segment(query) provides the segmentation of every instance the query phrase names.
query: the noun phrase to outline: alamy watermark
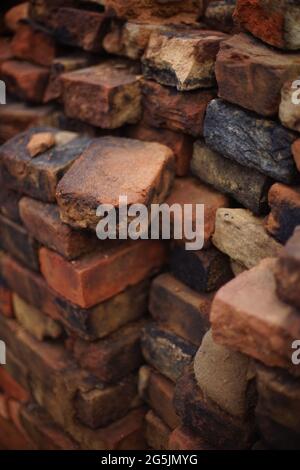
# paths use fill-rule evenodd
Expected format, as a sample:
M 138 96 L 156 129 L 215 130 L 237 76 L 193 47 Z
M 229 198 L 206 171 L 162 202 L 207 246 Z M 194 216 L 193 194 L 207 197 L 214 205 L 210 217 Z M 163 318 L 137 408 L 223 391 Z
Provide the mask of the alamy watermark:
M 5 342 L 0 340 L 0 365 L 5 365 L 6 363 L 6 346 Z
M 292 103 L 295 105 L 300 105 L 300 80 L 296 80 L 294 81 L 293 81 L 291 86 L 293 91 L 292 94 Z
M 292 344 L 292 349 L 296 350 L 293 353 L 291 358 L 293 365 L 299 365 L 300 363 L 300 340 L 294 340 Z
M 0 105 L 5 105 L 6 103 L 6 85 L 4 81 L 0 80 Z
M 125 240 L 129 239 L 134 240 L 143 239 L 160 240 L 184 240 L 186 249 L 189 250 L 199 250 L 203 248 L 204 244 L 204 204 L 177 204 L 169 205 L 165 203 L 161 204 L 151 204 L 149 207 L 143 204 L 136 204 L 128 205 L 128 200 L 127 196 L 119 196 L 119 204 L 117 207 L 110 204 L 103 204 L 98 207 L 96 213 L 100 220 L 96 228 L 97 237 L 101 240 Z

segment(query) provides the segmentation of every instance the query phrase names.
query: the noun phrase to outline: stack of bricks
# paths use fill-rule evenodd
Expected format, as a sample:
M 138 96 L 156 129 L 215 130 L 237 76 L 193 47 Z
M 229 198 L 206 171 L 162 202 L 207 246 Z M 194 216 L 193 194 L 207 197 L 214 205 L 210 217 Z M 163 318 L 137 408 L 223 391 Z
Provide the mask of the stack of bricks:
M 299 401 L 300 397 L 299 371 L 291 360 L 293 340 L 300 339 L 299 303 L 299 232 L 288 242 L 300 220 L 300 194 L 298 185 L 300 165 L 299 108 L 291 102 L 300 69 L 299 5 L 297 1 L 233 0 L 210 1 L 110 0 L 32 0 L 7 9 L 0 31 L 0 78 L 6 82 L 9 104 L 0 107 L 1 232 L 0 237 L 0 337 L 7 345 L 7 365 L 0 369 L 0 448 L 69 449 L 143 449 L 196 450 L 300 447 Z M 96 213 L 99 204 L 118 206 L 119 196 L 126 196 L 131 204 L 204 204 L 204 243 L 200 250 L 187 250 L 185 240 L 99 240 L 94 233 L 99 219 Z

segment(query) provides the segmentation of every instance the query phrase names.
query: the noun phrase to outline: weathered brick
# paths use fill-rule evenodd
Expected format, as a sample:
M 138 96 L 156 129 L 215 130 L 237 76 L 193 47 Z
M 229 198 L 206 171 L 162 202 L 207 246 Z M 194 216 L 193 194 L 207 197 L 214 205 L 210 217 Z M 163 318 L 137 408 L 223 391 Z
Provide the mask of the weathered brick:
M 58 252 L 67 259 L 71 260 L 76 258 L 83 254 L 90 252 L 97 246 L 98 240 L 96 236 L 87 232 L 77 231 L 62 222 L 59 215 L 59 210 L 56 205 L 44 203 L 30 198 L 22 198 L 19 203 L 21 218 L 26 228 L 31 235 L 43 245 Z
M 142 398 L 150 407 L 167 425 L 170 429 L 174 429 L 181 423 L 176 413 L 173 405 L 174 385 L 171 381 L 147 366 L 142 366 L 139 372 L 139 392 Z
M 294 95 L 296 91 L 297 95 L 296 98 L 298 101 L 298 87 L 295 91 L 294 80 L 288 80 L 283 86 L 281 90 L 281 100 L 279 110 L 279 117 L 281 122 L 284 126 L 288 128 L 300 132 L 300 105 L 294 102 Z
M 203 336 L 209 328 L 209 314 L 213 296 L 210 294 L 199 294 L 192 290 L 176 279 L 171 275 L 166 273 L 159 276 L 153 281 L 150 294 L 149 310 L 153 318 L 160 323 L 164 325 L 186 340 L 196 345 L 200 345 L 202 340 Z
M 138 396 L 137 383 L 137 379 L 134 375 L 130 375 L 114 385 L 108 386 L 97 384 L 95 388 L 87 391 L 79 391 L 74 401 L 77 417 L 83 424 L 93 429 L 104 427 L 113 422 L 125 416 L 130 410 L 139 406 L 140 402 Z
M 88 67 L 93 61 L 91 56 L 81 51 L 77 52 L 73 52 L 66 56 L 65 55 L 54 58 L 51 64 L 50 70 L 50 74 L 48 84 L 44 96 L 44 104 L 54 100 L 61 100 L 63 91 L 61 79 L 62 74 L 76 70 Z
M 298 287 L 299 285 L 300 263 L 299 255 L 300 241 L 300 229 L 298 226 L 294 233 L 280 254 L 275 270 L 275 275 L 277 286 L 277 293 L 283 301 L 300 308 L 300 296 Z
M 28 18 L 29 2 L 23 2 L 16 5 L 11 8 L 5 13 L 4 20 L 6 28 L 15 33 L 17 31 L 20 22 L 25 20 Z
M 62 179 L 57 188 L 57 199 L 63 221 L 79 228 L 95 228 L 100 220 L 96 213 L 99 205 L 104 204 L 110 204 L 114 207 L 119 208 L 119 196 L 127 196 L 127 206 L 138 203 L 145 205 L 149 208 L 152 203 L 160 203 L 164 201 L 170 189 L 174 174 L 174 161 L 172 151 L 168 148 L 156 143 L 141 142 L 136 140 L 114 137 L 103 137 L 95 141 Z
M 219 50 L 220 44 L 227 37 L 223 33 L 196 29 L 177 28 L 171 27 L 160 31 L 156 31 L 151 34 L 148 46 L 142 59 L 143 69 L 143 73 L 146 79 L 154 80 L 161 84 L 176 87 L 178 91 L 194 90 L 198 88 L 208 88 L 215 85 L 215 79 L 214 68 L 217 54 Z
M 281 245 L 270 236 L 264 228 L 263 219 L 255 216 L 249 211 L 245 209 L 219 209 L 217 212 L 215 230 L 213 237 L 213 242 L 216 247 L 235 261 L 246 268 L 250 268 L 256 265 L 263 259 L 269 257 L 276 257 L 279 253 L 281 249 Z
M 65 114 L 69 117 L 78 119 L 98 127 L 112 129 L 118 128 L 125 124 L 138 122 L 141 116 L 141 95 L 139 70 L 136 64 L 122 59 L 111 59 L 103 62 L 99 65 L 67 73 L 61 77 L 63 88 L 63 99 Z
M 0 107 L 0 144 L 14 137 L 21 132 L 23 132 L 31 127 L 44 126 L 55 126 L 57 122 L 55 110 L 52 106 L 32 106 L 19 102 L 10 102 L 3 106 Z
M 202 433 L 205 437 L 205 430 L 199 433 L 194 431 L 190 428 L 186 426 L 181 425 L 174 430 L 171 434 L 169 438 L 168 446 L 168 450 L 175 451 L 173 450 L 180 451 L 178 450 L 184 451 L 207 450 L 214 450 L 209 444 L 204 441 L 206 440 L 202 437 Z
M 49 70 L 45 67 L 29 63 L 29 62 L 13 60 L 10 60 L 3 63 L 1 67 L 1 76 L 5 83 L 7 88 L 7 91 L 18 98 L 22 100 L 38 104 L 42 103 L 49 76 Z
M 231 160 L 212 150 L 201 140 L 197 140 L 194 145 L 194 149 L 191 164 L 192 173 L 203 181 L 211 185 L 219 191 L 233 197 L 245 207 L 257 214 L 264 213 L 267 209 L 267 192 L 272 183 L 271 179 L 254 169 L 248 168 L 246 172 L 244 167 L 238 163 Z
M 72 262 L 66 260 L 56 253 L 45 248 L 40 248 L 40 258 L 41 270 L 47 282 L 51 288 L 71 302 L 85 308 L 91 307 L 118 294 L 128 287 L 134 285 L 153 274 L 166 262 L 166 246 L 160 241 L 141 240 L 132 242 L 119 244 L 113 244 L 107 249 L 101 249 L 94 253 L 86 255 Z
M 114 54 L 126 57 L 135 60 L 137 60 L 141 58 L 148 44 L 151 33 L 161 27 L 151 23 L 145 23 L 137 21 L 128 21 L 123 24 L 116 21 L 110 25 L 110 30 L 103 39 L 103 49 L 110 54 Z
M 278 113 L 280 103 L 281 89 L 286 80 L 298 78 L 300 70 L 300 54 L 286 54 L 271 49 L 246 34 L 238 34 L 221 43 L 220 51 L 217 57 L 216 66 L 216 76 L 218 84 L 218 96 L 223 99 L 264 116 L 272 116 Z
M 38 23 L 42 23 L 51 28 L 53 24 L 53 20 L 58 9 L 62 7 L 71 7 L 76 6 L 78 0 L 51 0 L 51 3 L 47 0 L 30 0 L 29 5 L 29 17 L 34 21 Z
M 41 341 L 48 338 L 56 339 L 60 337 L 63 331 L 60 325 L 55 321 L 37 309 L 33 306 L 27 303 L 16 294 L 13 294 L 13 303 L 14 313 L 17 320 L 24 328 L 28 332 L 37 339 Z
M 101 381 L 105 383 L 113 383 L 125 377 L 130 373 L 138 369 L 142 361 L 142 357 L 140 349 L 140 339 L 145 321 L 142 320 L 137 322 L 133 322 L 124 326 L 106 338 L 93 342 L 89 342 L 78 339 L 73 339 L 69 342 L 68 347 L 76 360 L 82 369 L 87 369 Z
M 36 64 L 47 67 L 51 66 L 52 62 L 58 53 L 58 48 L 53 37 L 43 30 L 28 23 L 21 23 L 18 27 L 17 31 L 12 41 L 12 49 L 14 57 L 23 60 L 35 63 Z
M 53 18 L 52 27 L 53 33 L 59 43 L 77 47 L 90 52 L 100 52 L 102 48 L 102 41 L 109 27 L 108 18 L 106 14 L 97 12 L 73 8 L 59 8 Z
M 245 356 L 222 345 L 217 344 L 212 337 L 212 331 L 210 330 L 204 337 L 200 347 L 195 357 L 194 364 L 194 372 L 197 383 L 201 389 L 204 397 L 212 401 L 224 411 L 233 416 L 240 419 L 244 419 L 254 413 L 254 408 L 256 403 L 255 372 L 252 362 L 249 357 Z
M 268 217 L 265 224 L 267 231 L 279 241 L 279 242 L 284 243 L 291 237 L 297 225 L 300 225 L 300 187 L 290 187 L 277 182 L 270 189 L 268 196 L 269 204 L 271 208 L 271 212 Z
M 31 403 L 22 407 L 20 411 L 20 419 L 25 430 L 30 438 L 35 444 L 38 450 L 77 450 L 78 446 L 60 427 L 56 425 L 44 410 L 36 404 Z
M 149 126 L 143 121 L 135 126 L 130 127 L 127 132 L 127 136 L 133 139 L 137 139 L 142 141 L 157 142 L 168 147 L 173 151 L 175 158 L 175 168 L 177 176 L 185 176 L 189 173 L 190 161 L 192 157 L 193 145 L 193 138 L 183 133 L 173 131 L 166 129 Z
M 8 256 L 2 256 L 0 259 L 0 270 L 3 271 L 3 276 L 8 286 L 27 302 L 61 323 L 63 324 L 65 328 L 73 334 L 87 340 L 94 340 L 105 337 L 127 323 L 135 320 L 141 317 L 147 310 L 147 303 L 149 287 L 149 280 L 143 281 L 129 288 L 110 299 L 97 305 L 90 309 L 82 309 L 68 302 L 56 294 L 49 287 L 41 276 L 27 269 Z
M 300 39 L 298 27 L 300 12 L 299 5 L 297 0 L 271 2 L 272 4 L 265 0 L 238 0 L 234 16 L 235 20 L 244 28 L 263 41 L 273 46 L 284 49 L 300 49 Z
M 166 450 L 167 448 L 169 437 L 171 432 L 167 425 L 151 410 L 146 414 L 145 419 L 145 435 L 148 446 L 153 449 L 158 450 Z
M 218 99 L 212 101 L 208 106 L 204 126 L 204 134 L 207 145 L 216 151 L 248 168 L 253 168 L 274 179 L 288 184 L 294 181 L 296 174 L 296 170 L 291 151 L 291 145 L 296 139 L 296 134 L 286 129 L 275 121 L 260 118 L 241 108 Z
M 28 232 L 20 225 L 13 222 L 5 217 L 0 216 L 1 229 L 0 238 L 0 244 L 1 248 L 7 251 L 17 259 L 33 270 L 39 270 L 38 251 L 38 244 Z
M 210 248 L 206 250 L 192 251 L 180 246 L 176 246 L 172 251 L 170 257 L 170 269 L 173 275 L 180 281 L 192 289 L 199 293 L 208 293 L 214 291 L 231 279 L 232 274 L 228 257 L 214 248 Z
M 207 5 L 204 15 L 203 19 L 205 23 L 209 28 L 227 33 L 231 33 L 238 29 L 236 25 L 234 24 L 232 16 L 235 9 L 236 0 L 224 0 L 218 1 L 210 0 Z
M 222 410 L 213 402 L 203 395 L 200 387 L 198 386 L 191 365 L 181 377 L 178 381 L 176 385 L 174 402 L 176 410 L 184 425 L 201 433 L 205 433 L 205 440 L 207 444 L 215 448 L 224 450 L 229 449 L 234 450 L 250 448 L 254 440 L 254 421 L 253 417 L 249 419 L 241 419 L 234 417 Z
M 14 189 L 27 195 L 47 202 L 51 202 L 55 201 L 56 186 L 63 175 L 88 146 L 91 142 L 88 137 L 78 137 L 77 134 L 65 132 L 50 128 L 39 127 L 33 128 L 24 133 L 18 135 L 10 140 L 0 147 L 0 156 L 1 160 L 0 167 L 3 177 L 8 187 Z M 43 132 L 50 132 L 54 134 L 56 142 L 56 146 L 32 159 L 30 155 L 27 147 L 32 137 Z
M 197 349 L 194 345 L 164 328 L 159 325 L 152 323 L 145 328 L 141 342 L 143 355 L 146 360 L 146 362 L 152 366 L 169 379 L 176 382 L 182 373 L 185 367 L 192 361 Z
M 299 368 L 293 365 L 291 360 L 293 351 L 292 342 L 300 337 L 300 327 L 299 314 L 297 310 L 280 301 L 276 293 L 276 285 L 274 274 L 276 259 L 266 259 L 257 266 L 248 271 L 241 274 L 219 290 L 214 299 L 211 312 L 211 318 L 214 340 L 219 343 L 257 359 L 271 367 L 281 367 L 289 370 L 292 375 L 299 375 Z
M 170 194 L 165 203 L 171 207 L 174 204 L 181 206 L 182 211 L 178 213 L 176 211 L 171 216 L 171 223 L 178 228 L 182 223 L 182 239 L 174 241 L 179 244 L 195 241 L 193 240 L 188 240 L 185 234 L 185 226 L 189 223 L 194 232 L 198 237 L 203 229 L 203 246 L 207 247 L 210 246 L 210 242 L 214 231 L 216 212 L 218 208 L 230 206 L 230 202 L 228 198 L 214 189 L 192 177 L 176 178 Z M 204 205 L 204 223 L 197 227 L 197 221 L 196 205 Z M 192 205 L 192 214 L 188 215 L 185 211 L 185 205 Z
M 204 4 L 203 0 L 187 0 L 183 3 L 176 0 L 170 0 L 166 3 L 163 3 L 159 0 L 129 0 L 125 3 L 121 0 L 105 0 L 105 6 L 108 12 L 112 12 L 119 17 L 129 19 L 138 19 L 139 21 L 153 23 L 157 22 L 162 23 L 172 24 L 176 23 L 195 22 L 204 9 Z
M 166 128 L 174 131 L 181 132 L 197 137 L 203 134 L 204 117 L 208 103 L 216 96 L 213 90 L 196 90 L 188 92 L 179 92 L 170 87 L 163 86 L 153 81 L 143 80 L 142 85 L 144 113 L 144 118 L 148 125 L 160 128 Z

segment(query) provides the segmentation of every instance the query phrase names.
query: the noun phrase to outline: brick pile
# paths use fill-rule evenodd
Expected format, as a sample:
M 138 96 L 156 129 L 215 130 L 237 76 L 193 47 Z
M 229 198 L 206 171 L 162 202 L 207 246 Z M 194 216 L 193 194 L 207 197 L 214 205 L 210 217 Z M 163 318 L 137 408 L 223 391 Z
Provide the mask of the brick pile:
M 299 403 L 300 399 L 299 368 L 291 362 L 293 341 L 300 338 L 299 258 L 300 234 L 296 228 L 300 223 L 299 171 L 300 167 L 299 107 L 292 103 L 293 86 L 300 73 L 299 5 L 297 1 L 271 2 L 260 0 L 185 1 L 97 0 L 32 0 L 7 9 L 0 31 L 0 78 L 7 84 L 8 104 L 0 107 L 1 230 L 0 235 L 0 337 L 7 345 L 7 365 L 0 368 L 0 448 L 49 449 L 143 449 L 196 450 L 300 447 Z M 129 204 L 204 204 L 204 247 L 200 250 L 188 251 L 183 240 L 99 241 L 96 236 L 97 208 L 100 204 L 118 205 L 119 195 L 127 195 Z

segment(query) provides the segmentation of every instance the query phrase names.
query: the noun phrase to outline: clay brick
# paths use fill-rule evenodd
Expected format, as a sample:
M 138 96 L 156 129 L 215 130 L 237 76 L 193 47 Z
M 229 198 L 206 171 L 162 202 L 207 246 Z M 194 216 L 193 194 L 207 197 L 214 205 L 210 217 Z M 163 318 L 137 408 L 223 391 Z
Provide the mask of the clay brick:
M 63 91 L 61 79 L 62 74 L 76 70 L 85 68 L 89 66 L 93 61 L 90 55 L 80 51 L 72 53 L 67 56 L 61 56 L 54 58 L 51 64 L 50 70 L 50 74 L 48 84 L 44 96 L 43 102 L 47 103 L 54 100 L 61 100 Z
M 265 224 L 267 231 L 281 243 L 285 243 L 292 235 L 296 226 L 300 224 L 300 187 L 290 187 L 276 182 L 270 189 L 268 196 L 271 212 L 267 219 Z
M 203 20 L 210 29 L 221 31 L 227 33 L 232 33 L 238 29 L 236 25 L 234 24 L 232 16 L 235 9 L 236 0 L 226 0 L 216 1 L 212 0 L 214 1 L 209 1 L 204 14 Z
M 219 50 L 220 44 L 227 37 L 222 33 L 197 29 L 174 28 L 174 27 L 151 33 L 148 46 L 142 59 L 143 69 L 143 73 L 146 79 L 154 80 L 161 84 L 176 87 L 178 91 L 183 91 L 194 90 L 198 88 L 208 88 L 215 85 L 215 79 L 214 68 L 217 54 Z
M 8 317 L 13 317 L 14 315 L 12 303 L 12 293 L 10 289 L 8 288 L 6 283 L 2 278 L 0 275 L 0 313 Z
M 271 45 L 279 48 L 292 50 L 296 49 L 300 49 L 300 39 L 298 26 L 300 11 L 298 2 L 294 0 L 279 2 L 272 2 L 271 6 L 267 0 L 238 0 L 234 15 L 234 19 L 244 28 L 263 41 Z
M 5 105 L 0 107 L 0 144 L 14 137 L 21 132 L 26 131 L 29 127 L 46 126 L 56 126 L 56 114 L 52 106 L 31 106 L 24 103 L 14 102 L 10 102 Z
M 87 340 L 94 340 L 105 337 L 127 323 L 139 319 L 147 310 L 147 303 L 149 287 L 149 280 L 144 281 L 129 288 L 112 298 L 106 301 L 101 303 L 90 309 L 82 309 L 68 302 L 56 294 L 51 290 L 42 277 L 25 268 L 12 259 L 7 256 L 3 256 L 0 260 L 0 268 L 3 272 L 3 277 L 12 290 L 13 290 L 28 303 L 34 306 L 54 319 L 62 323 L 67 330 L 80 337 Z
M 210 241 L 214 231 L 216 212 L 218 208 L 224 207 L 228 207 L 230 203 L 229 199 L 225 196 L 204 183 L 200 183 L 196 178 L 188 177 L 184 178 L 176 178 L 170 194 L 165 203 L 171 207 L 174 203 L 179 205 L 183 208 L 181 214 L 177 216 L 176 211 L 171 217 L 171 223 L 176 226 L 178 226 L 182 220 L 182 230 L 183 236 L 182 240 L 175 240 L 176 243 L 183 244 L 182 242 L 191 242 L 191 240 L 187 240 L 184 234 L 185 228 L 185 224 L 191 223 L 194 232 L 203 230 L 204 239 L 203 240 L 203 246 L 206 247 L 210 246 Z M 199 227 L 195 224 L 197 220 L 196 207 L 197 204 L 204 204 L 204 224 Z M 191 217 L 186 214 L 183 219 L 182 215 L 186 204 L 192 205 L 192 215 Z
M 126 3 L 121 0 L 105 0 L 105 8 L 119 17 L 129 19 L 137 19 L 140 21 L 152 23 L 165 23 L 170 24 L 178 23 L 195 22 L 204 10 L 204 2 L 201 0 L 187 0 L 183 3 L 176 0 L 170 0 L 163 3 L 159 0 L 152 0 L 148 1 L 142 0 L 128 0 Z
M 262 425 L 262 434 L 265 441 L 272 447 L 274 438 L 278 439 L 282 443 L 276 448 L 285 448 L 284 445 L 288 441 L 288 437 L 293 436 L 293 438 L 289 444 L 289 448 L 293 448 L 297 442 L 296 448 L 299 448 L 300 444 L 299 438 L 300 434 L 299 412 L 300 406 L 299 379 L 296 379 L 284 371 L 277 369 L 268 368 L 259 363 L 257 366 L 257 384 L 259 396 L 259 401 L 257 410 L 260 422 L 260 415 L 263 414 L 263 424 L 267 418 L 269 423 L 273 422 L 280 426 L 282 430 L 282 434 L 276 433 L 276 424 L 273 431 L 275 431 L 273 436 L 268 432 L 264 435 L 265 424 Z
M 244 419 L 253 414 L 256 403 L 255 372 L 252 362 L 250 358 L 232 350 L 215 342 L 212 337 L 212 331 L 210 330 L 204 337 L 200 347 L 195 357 L 194 364 L 194 372 L 197 383 L 201 389 L 204 397 L 210 400 L 223 410 L 232 416 L 240 419 Z
M 192 361 L 197 349 L 194 345 L 186 341 L 180 337 L 156 324 L 152 323 L 145 328 L 141 342 L 143 355 L 147 362 L 170 380 L 176 382 L 182 373 L 185 367 Z
M 173 404 L 174 388 L 174 384 L 162 375 L 147 366 L 142 366 L 139 372 L 139 392 L 141 397 L 150 407 L 167 425 L 170 429 L 174 429 L 181 423 L 176 413 Z
M 85 256 L 73 262 L 69 262 L 56 253 L 44 248 L 40 248 L 40 258 L 41 270 L 49 286 L 68 300 L 84 308 L 88 308 L 108 299 L 121 292 L 126 288 L 135 284 L 155 273 L 166 261 L 166 250 L 164 244 L 159 241 L 142 240 L 140 241 L 132 242 L 115 245 L 108 249 L 101 249 L 93 254 Z
M 204 450 L 214 450 L 209 444 L 205 442 L 205 440 L 200 433 L 195 432 L 188 427 L 181 425 L 174 430 L 171 434 L 169 438 L 168 446 L 168 450 L 174 451 L 175 450 L 187 451 Z M 203 433 L 205 436 L 205 429 Z
M 38 246 L 37 242 L 33 239 L 23 227 L 17 224 L 2 216 L 0 216 L 1 229 L 0 238 L 0 244 L 1 248 L 7 251 L 18 260 L 25 264 L 28 267 L 34 270 L 39 270 L 38 251 Z
M 29 198 L 22 198 L 19 204 L 21 217 L 26 228 L 31 235 L 43 245 L 58 252 L 64 257 L 69 260 L 75 259 L 81 255 L 92 251 L 97 246 L 98 240 L 95 235 L 85 232 L 74 230 L 60 220 L 59 211 L 58 207 L 53 204 L 48 204 Z
M 268 258 L 252 269 L 241 274 L 219 290 L 214 299 L 211 312 L 211 320 L 214 339 L 219 343 L 257 359 L 271 367 L 281 367 L 288 370 L 294 375 L 299 375 L 299 369 L 292 364 L 292 342 L 300 337 L 300 328 L 299 313 L 293 308 L 279 300 L 276 293 L 276 285 L 274 274 L 276 260 Z
M 7 142 L 0 149 L 1 164 L 0 168 L 4 179 L 8 187 L 14 189 L 27 195 L 48 202 L 54 202 L 56 189 L 58 182 L 64 174 L 87 147 L 91 141 L 88 137 L 78 137 L 77 134 L 65 132 L 50 128 L 39 127 L 33 128 L 24 133 L 18 135 Z M 56 146 L 45 152 L 33 159 L 30 156 L 27 146 L 32 137 L 43 132 L 50 132 L 54 134 L 56 142 Z
M 125 377 L 130 373 L 138 369 L 142 361 L 140 346 L 140 339 L 144 323 L 142 320 L 138 322 L 133 322 L 124 326 L 106 338 L 97 341 L 92 343 L 77 339 L 72 340 L 68 346 L 81 368 L 88 370 L 101 381 L 105 383 L 113 383 Z
M 47 67 L 51 66 L 53 60 L 57 54 L 58 50 L 54 38 L 44 30 L 38 28 L 26 23 L 20 24 L 12 41 L 12 49 L 14 57 L 23 60 L 35 63 L 35 64 Z
M 87 380 L 86 387 L 91 388 L 90 381 L 84 372 L 76 368 L 74 363 L 67 354 L 64 348 L 56 344 L 43 342 L 39 342 L 30 336 L 12 320 L 4 322 L 0 317 L 1 333 L 10 351 L 17 355 L 22 357 L 23 361 L 28 364 L 33 395 L 38 404 L 48 412 L 54 421 L 73 437 L 79 443 L 82 448 L 91 450 L 142 449 L 145 444 L 141 433 L 145 410 L 141 408 L 132 411 L 123 418 L 105 428 L 93 430 L 81 425 L 75 418 L 73 400 L 77 393 L 84 385 L 84 380 Z
M 109 129 L 114 129 L 128 123 L 134 123 L 138 122 L 141 116 L 141 99 L 140 78 L 138 69 L 136 65 L 122 59 L 112 59 L 104 62 L 99 65 L 67 73 L 62 75 L 63 93 L 63 98 L 65 113 L 68 117 L 76 118 L 98 127 Z
M 0 386 L 1 388 L 8 398 L 12 398 L 22 403 L 26 403 L 30 399 L 30 395 L 26 389 L 16 381 L 14 377 L 10 374 L 6 367 L 1 367 L 0 372 Z
M 140 402 L 138 397 L 137 382 L 136 376 L 132 375 L 125 378 L 116 384 L 109 386 L 103 386 L 97 384 L 95 388 L 87 391 L 79 391 L 74 401 L 74 406 L 76 410 L 77 418 L 85 425 L 92 429 L 96 429 L 100 427 L 104 427 L 113 422 L 125 416 L 130 410 L 139 406 Z
M 49 70 L 45 67 L 21 61 L 13 60 L 3 62 L 1 69 L 1 75 L 6 85 L 8 92 L 20 99 L 26 101 L 38 104 L 42 103 L 49 76 Z
M 281 90 L 281 100 L 279 110 L 279 117 L 281 122 L 284 126 L 288 128 L 300 132 L 300 110 L 299 104 L 294 104 L 294 99 L 295 89 L 293 80 L 289 81 L 285 82 Z M 296 98 L 298 101 L 298 88 L 296 88 L 297 95 Z
M 150 143 L 116 137 L 104 137 L 95 141 L 63 178 L 57 188 L 57 201 L 60 208 L 61 220 L 77 228 L 95 228 L 100 220 L 96 213 L 99 204 L 110 204 L 118 209 L 120 196 L 127 196 L 128 206 L 137 203 L 146 205 L 149 209 L 152 203 L 160 203 L 164 201 L 170 189 L 174 174 L 174 161 L 172 151 L 168 148 L 156 143 Z
M 77 47 L 90 52 L 100 52 L 102 48 L 102 41 L 109 26 L 107 14 L 72 8 L 59 8 L 53 18 L 52 28 L 54 35 L 59 43 Z
M 178 381 L 176 385 L 174 402 L 175 408 L 184 425 L 201 433 L 205 433 L 205 439 L 206 443 L 216 449 L 228 450 L 249 449 L 254 441 L 254 415 L 248 419 L 238 419 L 225 412 L 214 403 L 203 395 L 200 387 L 198 386 L 191 365 L 181 377 Z
M 214 248 L 210 248 L 206 250 L 193 251 L 184 249 L 184 247 L 176 246 L 172 251 L 170 257 L 170 269 L 174 277 L 192 289 L 199 293 L 208 293 L 214 291 L 231 279 L 232 275 L 230 267 L 229 258 L 219 251 Z
M 145 417 L 145 435 L 148 446 L 153 449 L 158 450 L 166 450 L 167 448 L 169 438 L 170 434 L 170 430 L 166 424 L 152 411 L 149 411 Z
M 144 119 L 148 125 L 160 128 L 166 128 L 174 131 L 181 132 L 197 137 L 203 134 L 204 117 L 208 103 L 216 96 L 213 90 L 196 90 L 188 92 L 179 92 L 170 87 L 163 86 L 153 81 L 149 81 L 143 80 L 142 85 L 144 113 Z
M 298 226 L 294 233 L 280 254 L 280 256 L 275 269 L 275 275 L 277 286 L 277 293 L 281 299 L 289 304 L 300 308 L 299 281 L 299 266 L 300 268 L 299 259 L 300 235 L 300 229 Z
M 251 212 L 245 209 L 240 209 L 219 209 L 217 212 L 215 230 L 213 237 L 213 244 L 221 251 L 244 267 L 250 268 L 256 265 L 263 259 L 269 257 L 276 257 L 279 253 L 281 249 L 281 245 L 270 236 L 265 230 L 262 218 L 254 216 Z
M 248 168 L 253 168 L 266 175 L 278 181 L 289 184 L 294 181 L 296 174 L 296 170 L 291 151 L 291 145 L 296 139 L 296 134 L 286 129 L 275 121 L 267 120 L 256 116 L 249 112 L 218 99 L 212 101 L 208 106 L 204 126 L 204 135 L 207 145 L 212 149 Z
M 55 321 L 31 305 L 27 303 L 16 294 L 13 294 L 13 305 L 15 316 L 17 320 L 24 328 L 28 332 L 37 339 L 41 341 L 48 338 L 51 339 L 56 339 L 61 336 L 63 331 L 60 325 Z
M 273 50 L 259 42 L 253 38 L 245 34 L 238 34 L 221 43 L 220 51 L 217 57 L 216 66 L 216 76 L 218 84 L 218 96 L 223 99 L 264 116 L 272 116 L 278 114 L 281 94 L 281 89 L 286 80 L 298 78 L 300 70 L 300 54 L 285 54 L 279 51 Z
M 16 5 L 9 9 L 5 14 L 4 19 L 6 27 L 12 32 L 17 32 L 19 25 L 20 22 L 25 20 L 28 18 L 29 2 L 24 2 Z
M 78 446 L 61 428 L 57 426 L 42 408 L 35 404 L 31 403 L 21 408 L 20 413 L 20 419 L 25 430 L 30 438 L 35 444 L 38 450 L 77 450 Z
M 153 281 L 150 294 L 149 310 L 153 318 L 181 337 L 197 346 L 201 344 L 203 336 L 209 328 L 209 313 L 213 297 L 209 294 L 199 294 L 195 292 L 176 279 L 171 275 L 166 273 L 159 276 Z
M 203 181 L 211 185 L 219 191 L 233 197 L 245 207 L 257 214 L 266 212 L 267 208 L 267 192 L 272 183 L 271 179 L 254 169 L 248 168 L 246 172 L 244 167 L 238 163 L 231 160 L 212 150 L 201 140 L 197 140 L 194 145 L 194 149 L 191 164 L 192 173 Z
M 151 142 L 157 142 L 168 147 L 173 151 L 175 158 L 175 170 L 177 176 L 186 176 L 189 171 L 193 148 L 193 139 L 188 135 L 166 129 L 161 129 L 149 126 L 142 121 L 141 123 L 128 129 L 127 134 L 128 137 L 134 139 Z
M 114 54 L 127 57 L 133 60 L 139 60 L 142 56 L 148 44 L 151 33 L 161 27 L 157 25 L 149 23 L 149 24 L 137 21 L 128 21 L 124 24 L 120 24 L 119 22 L 112 22 L 110 30 L 103 39 L 103 49 L 110 54 Z

